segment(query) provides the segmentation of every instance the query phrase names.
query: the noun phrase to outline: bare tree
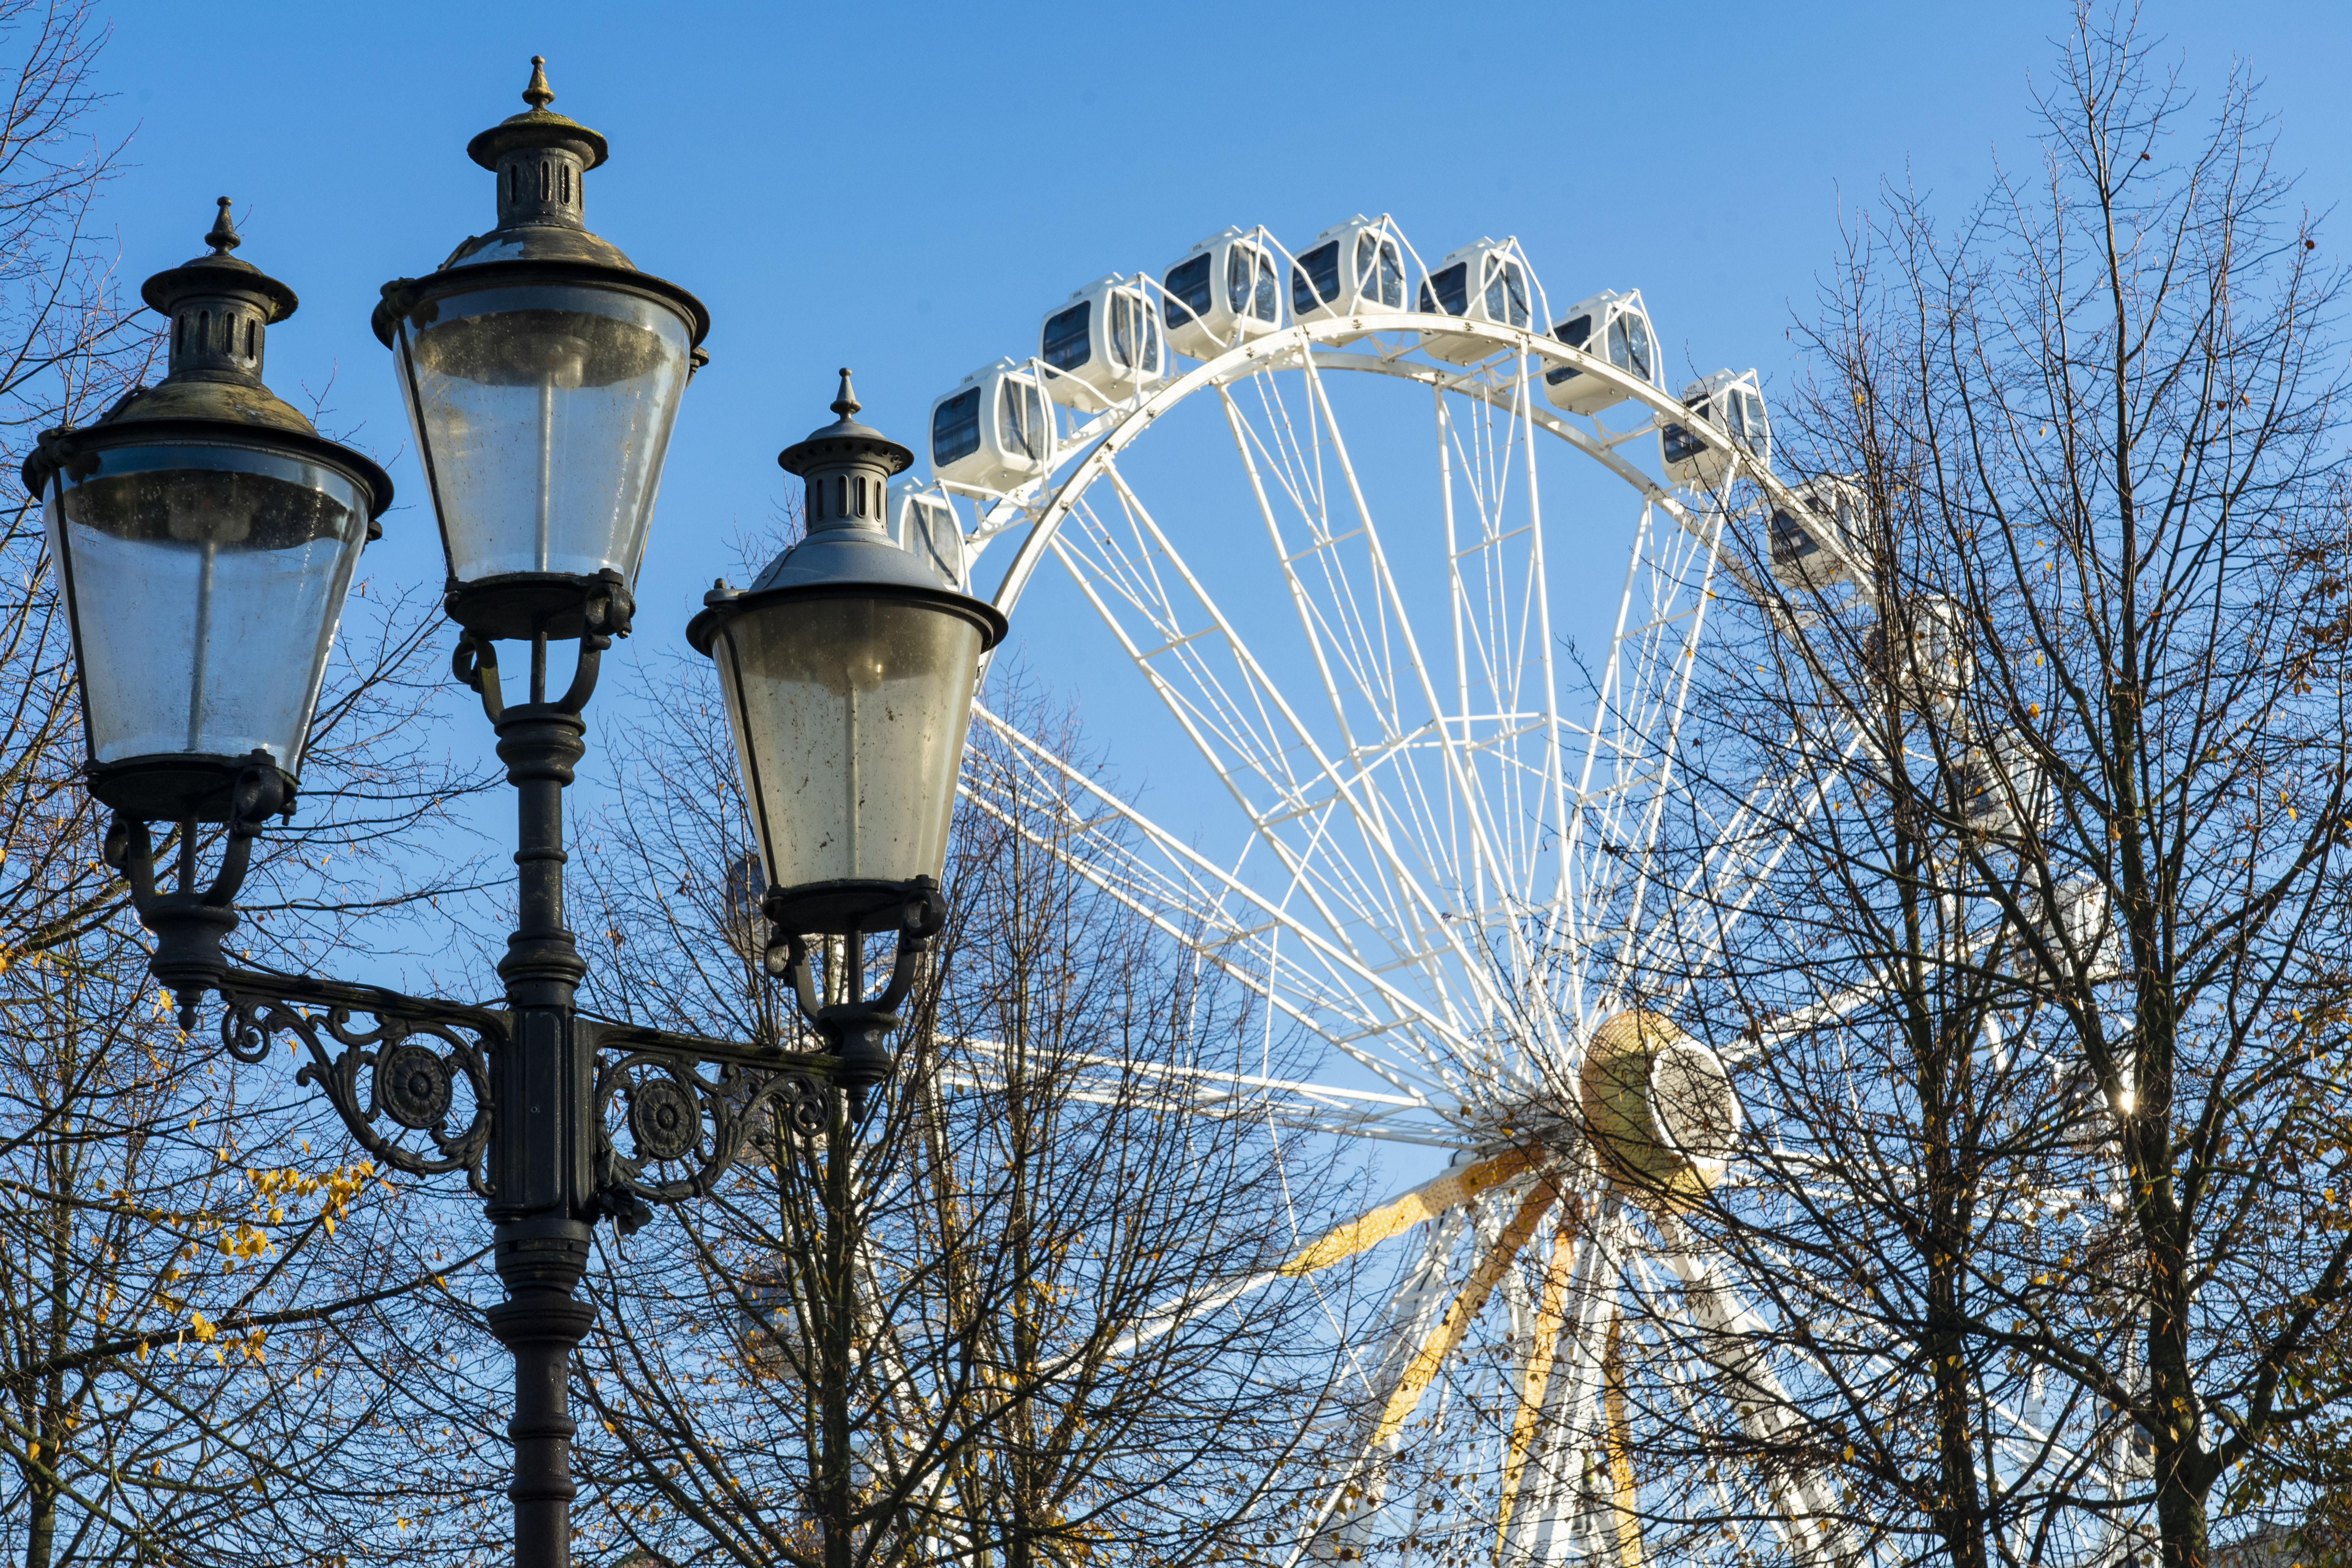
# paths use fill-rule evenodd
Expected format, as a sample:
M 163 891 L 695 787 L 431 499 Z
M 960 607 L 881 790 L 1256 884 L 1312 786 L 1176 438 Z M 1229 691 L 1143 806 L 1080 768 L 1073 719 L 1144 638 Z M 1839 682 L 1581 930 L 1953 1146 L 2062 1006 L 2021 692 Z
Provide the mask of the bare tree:
M 394 1423 L 414 1420 L 405 1346 L 430 1339 L 444 1275 L 457 1268 L 429 1202 L 415 1211 L 360 1159 L 331 1118 L 277 1070 L 241 1068 L 212 1040 L 183 1035 L 145 973 L 143 938 L 101 846 L 106 825 L 82 786 L 83 737 L 68 638 L 35 498 L 20 496 L 0 517 L 0 1451 L 10 1461 L 0 1505 L 11 1550 L 25 1561 L 293 1563 L 397 1554 L 377 1525 L 413 1510 L 387 1458 Z M 121 296 L 112 250 L 92 232 L 92 215 L 120 152 L 87 137 L 102 26 L 86 5 L 0 5 L 0 49 L 11 83 L 0 122 L 0 408 L 10 476 L 37 431 L 98 418 L 151 371 L 158 340 Z M 480 880 L 471 859 L 408 853 L 478 781 L 446 765 L 427 714 L 429 600 L 362 589 L 347 621 L 310 742 L 299 828 L 274 835 L 248 888 L 242 962 L 289 965 L 333 952 L 353 914 L 466 891 Z
M 949 871 L 953 916 L 908 1015 L 899 1077 L 861 1123 L 835 1099 L 809 1132 L 780 1132 L 713 1197 L 678 1209 L 605 1260 L 602 1326 L 584 1374 L 594 1423 L 580 1449 L 600 1504 L 596 1540 L 684 1563 L 1050 1563 L 1099 1556 L 1177 1564 L 1262 1553 L 1287 1528 L 1285 1460 L 1312 1429 L 1330 1370 L 1328 1341 L 1300 1283 L 1269 1277 L 1327 1195 L 1310 1162 L 1281 1162 L 1264 1125 L 1244 1113 L 1199 1116 L 1181 1085 L 1186 1069 L 1258 1060 L 1265 1021 L 1156 934 L 1149 919 L 1079 872 L 1046 765 L 1003 741 L 980 740 L 969 759 Z M 667 680 L 669 725 L 631 761 L 619 806 L 601 826 L 599 864 L 629 868 L 596 889 L 598 924 L 614 952 L 606 1008 L 770 1040 L 793 1040 L 797 1025 L 755 959 L 736 868 L 749 847 L 740 802 L 663 788 L 667 778 L 733 778 L 713 694 L 698 678 Z M 836 986 L 864 960 L 835 946 L 828 967 Z
M 1856 233 L 1811 329 L 1811 378 L 1780 424 L 1794 467 L 1852 478 L 1755 519 L 1742 539 L 1761 605 L 1710 672 L 1717 720 L 1693 757 L 1695 865 L 1712 895 L 1660 992 L 1685 985 L 1693 1029 L 1742 1059 L 1751 1181 L 1722 1191 L 1693 1221 L 1766 1305 L 1781 1358 L 1792 1371 L 1770 1436 L 1729 1445 L 1745 1461 L 1824 1477 L 1847 1510 L 1848 1541 L 1901 1555 L 2002 1562 L 2119 1562 L 2158 1546 L 2168 1568 L 2202 1568 L 2210 1521 L 2339 1483 L 2341 1460 L 2304 1436 L 2344 1416 L 2341 1342 L 2351 1248 L 2345 1189 L 2347 751 L 2339 281 L 2274 166 L 2269 131 L 2242 73 L 2199 126 L 2178 79 L 2157 70 L 2130 16 L 2078 13 L 2039 98 L 2042 160 L 1947 232 L 1921 199 L 1892 192 Z M 1696 823 L 1748 805 L 1758 853 L 1696 843 Z

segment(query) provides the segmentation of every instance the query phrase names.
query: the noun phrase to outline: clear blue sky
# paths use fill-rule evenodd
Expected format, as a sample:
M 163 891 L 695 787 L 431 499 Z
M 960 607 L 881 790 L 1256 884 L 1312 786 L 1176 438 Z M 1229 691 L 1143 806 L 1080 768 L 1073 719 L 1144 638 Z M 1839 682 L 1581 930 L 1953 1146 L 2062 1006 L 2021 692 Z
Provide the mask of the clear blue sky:
M 871 419 L 916 447 L 929 398 L 997 354 L 1026 352 L 1040 311 L 1106 270 L 1160 269 L 1202 233 L 1261 221 L 1294 246 L 1350 211 L 1391 211 L 1428 258 L 1481 232 L 1517 234 L 1557 304 L 1600 287 L 1641 286 L 1658 321 L 1670 364 L 1784 366 L 1786 326 L 1835 253 L 1840 210 L 1905 174 L 1960 205 L 2005 160 L 2029 158 L 2029 81 L 2070 14 L 2062 4 L 1588 6 L 1568 4 L 957 5 L 411 4 L 399 7 L 140 2 L 115 5 L 102 75 L 131 165 L 106 203 L 131 279 L 197 253 L 215 195 L 235 195 L 253 258 L 300 291 L 301 314 L 272 335 L 269 374 L 284 390 L 335 374 L 334 423 L 390 458 L 404 497 L 371 572 L 440 573 L 385 358 L 365 325 L 381 280 L 424 270 L 492 219 L 490 178 L 463 156 L 470 135 L 518 109 L 530 54 L 545 53 L 561 110 L 607 133 L 614 154 L 588 182 L 591 226 L 710 305 L 712 363 L 691 389 L 672 450 L 641 597 L 641 643 L 671 640 L 739 529 L 766 520 L 782 492 L 773 452 L 824 418 L 833 365 L 855 363 Z M 2352 183 L 2352 10 L 2316 4 L 2158 4 L 2144 15 L 2207 94 L 2234 57 L 2252 62 L 2313 206 L 2332 206 Z
M 299 290 L 301 313 L 270 335 L 269 377 L 287 396 L 335 379 L 329 426 L 385 459 L 403 492 L 365 573 L 437 585 L 441 561 L 385 356 L 366 327 L 382 280 L 423 272 L 493 218 L 491 179 L 463 153 L 470 135 L 519 110 L 530 55 L 546 54 L 559 109 L 607 134 L 614 156 L 587 184 L 589 222 L 644 266 L 699 293 L 716 322 L 674 440 L 626 658 L 674 654 L 701 592 L 782 498 L 774 452 L 825 418 L 834 365 L 855 364 L 870 420 L 919 449 L 929 399 L 999 354 L 1031 353 L 1039 314 L 1105 271 L 1160 270 L 1202 234 L 1262 222 L 1294 247 L 1349 212 L 1391 212 L 1428 260 L 1478 234 L 1517 235 L 1556 306 L 1602 288 L 1641 287 L 1657 322 L 1670 374 L 1756 364 L 1769 391 L 1789 367 L 1787 330 L 1835 258 L 1841 214 L 1906 177 L 1958 214 L 2004 162 L 2032 164 L 2030 87 L 2072 15 L 2063 4 L 1679 5 L 1462 4 L 635 5 L 416 0 L 397 8 L 141 0 L 111 6 L 103 125 L 130 144 L 101 216 L 119 233 L 128 281 L 198 253 L 216 195 L 234 195 L 251 258 Z M 2316 4 L 2214 5 L 2153 0 L 2144 22 L 2208 100 L 2235 58 L 2252 66 L 2310 206 L 2331 208 L 2352 185 L 2352 10 Z M 1061 598 L 1035 595 L 1016 621 L 1034 673 L 1079 702 L 1092 736 L 1145 771 L 1161 760 L 1119 736 L 1123 671 L 1068 656 Z M 1181 789 L 1166 772 L 1153 814 L 1186 833 Z M 488 741 L 449 689 L 459 744 Z

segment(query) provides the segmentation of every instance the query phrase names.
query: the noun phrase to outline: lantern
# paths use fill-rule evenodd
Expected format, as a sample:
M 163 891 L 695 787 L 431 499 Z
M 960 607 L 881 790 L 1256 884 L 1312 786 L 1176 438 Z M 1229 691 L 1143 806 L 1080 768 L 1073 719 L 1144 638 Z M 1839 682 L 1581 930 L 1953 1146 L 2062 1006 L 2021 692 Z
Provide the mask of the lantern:
M 359 554 L 392 496 L 391 481 L 373 461 L 319 436 L 306 417 L 269 392 L 261 378 L 267 330 L 297 309 L 292 289 L 230 254 L 240 243 L 223 196 L 206 255 L 147 279 L 142 298 L 171 321 L 168 373 L 158 385 L 131 393 L 93 426 L 46 433 L 23 468 L 27 489 L 40 499 L 66 603 L 81 689 L 90 788 L 99 800 L 131 819 L 218 822 L 290 804 L 330 647 Z M 239 777 L 248 779 L 242 809 L 230 805 Z
M 467 153 L 498 177 L 498 227 L 466 242 L 432 275 L 386 283 L 373 319 L 377 336 L 391 349 L 442 533 L 448 573 L 446 609 L 466 629 L 488 637 L 580 637 L 589 595 L 635 584 L 672 425 L 709 323 L 706 309 L 684 289 L 637 270 L 624 254 L 583 226 L 583 175 L 608 156 L 604 136 L 552 110 L 541 58 L 534 57 L 526 110 L 474 138 Z M 626 600 L 615 629 L 626 629 Z
M 746 592 L 717 587 L 688 627 L 689 641 L 717 662 L 744 784 L 766 865 L 765 913 L 777 929 L 798 936 L 905 930 L 936 906 L 955 787 L 982 654 L 1003 637 L 1007 621 L 994 606 L 956 590 L 935 568 L 893 542 L 887 521 L 887 479 L 911 464 L 911 453 L 852 417 L 860 409 L 844 369 L 835 422 L 780 454 L 779 465 L 805 480 L 807 536 L 769 565 Z

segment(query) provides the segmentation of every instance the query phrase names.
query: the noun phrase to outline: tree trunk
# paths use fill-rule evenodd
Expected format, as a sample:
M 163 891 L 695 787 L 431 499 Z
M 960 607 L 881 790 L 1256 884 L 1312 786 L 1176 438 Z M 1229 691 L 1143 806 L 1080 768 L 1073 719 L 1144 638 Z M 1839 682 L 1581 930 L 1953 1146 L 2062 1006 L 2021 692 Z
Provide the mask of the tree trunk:
M 52 1558 L 57 1519 L 57 1493 L 54 1488 L 34 1479 L 28 1485 L 29 1520 L 25 1563 L 26 1568 L 49 1568 Z

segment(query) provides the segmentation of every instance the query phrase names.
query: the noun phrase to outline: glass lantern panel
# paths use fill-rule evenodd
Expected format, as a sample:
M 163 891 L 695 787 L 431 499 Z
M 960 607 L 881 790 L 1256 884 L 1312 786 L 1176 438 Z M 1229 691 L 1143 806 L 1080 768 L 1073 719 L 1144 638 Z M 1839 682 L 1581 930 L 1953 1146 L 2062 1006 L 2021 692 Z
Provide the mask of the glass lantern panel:
M 635 581 L 673 422 L 688 376 L 691 331 L 676 309 L 624 289 L 562 284 L 518 284 L 444 297 L 400 321 L 396 360 L 419 447 L 434 492 L 452 574 L 462 583 L 513 573 L 593 574 L 610 566 Z
M 787 889 L 852 879 L 898 882 L 941 875 L 959 764 L 969 724 L 981 644 L 980 628 L 962 616 L 913 599 L 846 598 L 784 601 L 730 616 L 713 643 L 730 725 L 773 886 Z
M 77 479 L 60 476 L 45 500 L 50 547 L 68 586 L 92 755 L 100 763 L 179 753 L 236 757 L 261 747 L 290 773 L 297 771 L 335 628 L 367 529 L 367 489 L 341 469 L 281 453 L 230 446 L 163 444 L 100 450 L 95 470 Z

